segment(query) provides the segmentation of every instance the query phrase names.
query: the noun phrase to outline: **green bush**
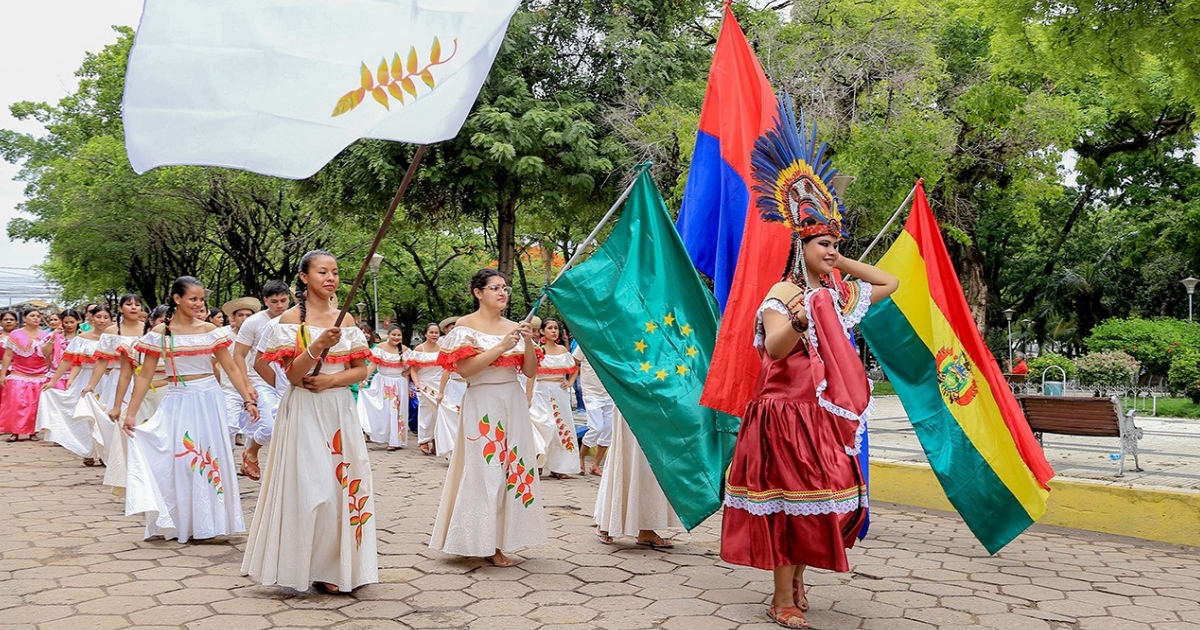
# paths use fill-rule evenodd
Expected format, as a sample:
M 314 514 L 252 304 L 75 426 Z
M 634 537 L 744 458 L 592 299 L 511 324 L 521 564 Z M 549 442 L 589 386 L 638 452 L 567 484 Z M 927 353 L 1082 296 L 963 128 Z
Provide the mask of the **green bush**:
M 1183 320 L 1163 318 L 1154 320 L 1135 318 L 1131 319 L 1110 319 L 1095 327 L 1085 342 L 1090 352 L 1119 351 L 1129 354 L 1140 362 L 1151 375 L 1166 375 L 1175 357 L 1188 350 L 1200 351 L 1200 324 Z
M 1044 371 L 1051 366 L 1057 366 L 1061 368 L 1066 372 L 1066 376 L 1068 380 L 1073 379 L 1075 375 L 1075 367 L 1073 363 L 1069 358 L 1055 353 L 1048 352 L 1029 360 L 1028 359 L 1027 364 L 1029 368 L 1029 378 L 1031 381 L 1040 382 Z M 1049 380 L 1058 380 L 1061 376 L 1056 369 L 1045 376 Z
M 1173 393 L 1181 393 L 1191 399 L 1193 403 L 1200 404 L 1200 351 L 1194 350 L 1188 350 L 1179 354 L 1172 363 L 1168 375 L 1168 383 Z
M 1132 384 L 1134 378 L 1139 372 L 1139 363 L 1134 357 L 1126 353 L 1118 351 L 1108 351 L 1104 352 L 1095 352 L 1075 359 L 1075 365 L 1080 383 L 1086 386 L 1119 386 Z

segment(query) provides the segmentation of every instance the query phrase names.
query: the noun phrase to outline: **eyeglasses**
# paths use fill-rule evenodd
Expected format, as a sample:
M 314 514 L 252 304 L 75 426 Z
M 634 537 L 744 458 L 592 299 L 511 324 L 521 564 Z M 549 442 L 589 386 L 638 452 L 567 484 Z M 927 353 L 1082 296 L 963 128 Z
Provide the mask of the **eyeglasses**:
M 502 292 L 507 294 L 511 294 L 512 288 L 508 286 L 497 285 L 488 286 L 483 288 L 495 292 Z

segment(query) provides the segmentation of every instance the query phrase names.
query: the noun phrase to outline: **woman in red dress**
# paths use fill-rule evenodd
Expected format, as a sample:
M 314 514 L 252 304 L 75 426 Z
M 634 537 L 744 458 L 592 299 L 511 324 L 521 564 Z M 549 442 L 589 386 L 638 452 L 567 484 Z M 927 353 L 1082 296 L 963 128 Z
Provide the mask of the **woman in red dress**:
M 857 456 L 871 407 L 870 383 L 849 337 L 849 330 L 864 316 L 870 305 L 890 295 L 899 286 L 896 278 L 876 268 L 842 257 L 837 249 L 842 233 L 843 209 L 833 189 L 833 168 L 820 161 L 824 148 L 812 155 L 816 142 L 799 140 L 789 101 L 781 100 L 775 129 L 757 144 L 753 157 L 759 211 L 765 220 L 783 223 L 793 231 L 792 248 L 782 281 L 770 289 L 756 316 L 756 344 L 762 363 L 755 394 L 744 414 L 728 476 L 720 557 L 727 562 L 774 571 L 774 593 L 768 615 L 778 626 L 807 628 L 803 572 L 807 565 L 845 573 L 849 568 L 845 549 L 852 547 L 864 519 L 867 496 Z M 859 279 L 850 283 L 835 279 L 835 270 Z

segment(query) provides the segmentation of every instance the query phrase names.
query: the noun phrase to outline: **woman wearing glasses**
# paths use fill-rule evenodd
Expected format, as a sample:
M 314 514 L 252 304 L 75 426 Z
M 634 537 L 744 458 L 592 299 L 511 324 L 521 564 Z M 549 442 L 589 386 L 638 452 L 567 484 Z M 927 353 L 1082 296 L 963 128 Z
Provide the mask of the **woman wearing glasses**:
M 517 323 L 502 317 L 511 292 L 504 277 L 494 270 L 486 269 L 477 272 L 469 284 L 477 310 L 459 319 L 455 328 L 440 340 L 440 364 L 464 377 L 468 386 L 462 402 L 457 435 L 430 546 L 450 554 L 488 558 L 496 566 L 514 566 L 505 553 L 548 542 L 536 463 L 536 445 L 526 395 L 518 380 L 518 371 L 531 379 L 536 377 L 539 357 L 532 341 L 533 330 L 527 322 Z

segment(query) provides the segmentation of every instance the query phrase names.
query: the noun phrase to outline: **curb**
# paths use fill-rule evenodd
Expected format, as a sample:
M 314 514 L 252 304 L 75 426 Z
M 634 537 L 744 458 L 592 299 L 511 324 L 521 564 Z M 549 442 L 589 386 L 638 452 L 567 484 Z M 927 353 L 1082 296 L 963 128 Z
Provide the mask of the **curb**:
M 1144 487 L 1120 486 L 1059 478 L 1051 481 L 1051 491 L 1045 514 L 1037 524 L 1100 532 L 1154 541 L 1200 547 L 1200 492 Z M 870 465 L 870 500 L 938 510 L 954 511 L 928 464 L 873 460 Z

